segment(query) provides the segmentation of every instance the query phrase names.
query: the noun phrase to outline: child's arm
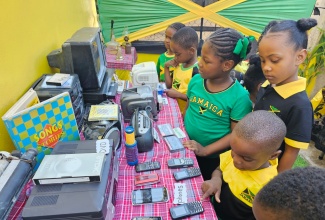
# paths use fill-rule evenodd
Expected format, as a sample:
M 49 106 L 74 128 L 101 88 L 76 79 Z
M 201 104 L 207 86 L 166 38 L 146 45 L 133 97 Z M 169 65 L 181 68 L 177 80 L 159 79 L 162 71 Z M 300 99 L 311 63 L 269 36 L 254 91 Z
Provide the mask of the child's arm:
M 207 198 L 211 195 L 215 195 L 215 198 L 218 203 L 220 203 L 220 195 L 222 183 L 222 173 L 220 169 L 220 167 L 218 167 L 212 174 L 212 176 L 210 180 L 204 181 L 201 187 L 202 190 L 204 194 L 202 195 L 201 200 L 201 201 Z
M 168 61 L 164 64 L 164 68 L 165 82 L 166 86 L 169 90 L 172 86 L 172 76 L 171 78 L 169 68 L 171 67 L 175 67 L 179 64 L 173 59 Z
M 165 91 L 166 95 L 169 97 L 173 98 L 177 98 L 181 99 L 185 101 L 187 101 L 187 97 L 186 94 L 184 94 L 172 88 L 173 89 L 169 89 Z
M 184 147 L 188 148 L 190 150 L 194 151 L 196 155 L 204 157 L 204 156 L 208 156 L 214 153 L 227 149 L 230 145 L 230 134 L 227 135 L 215 142 L 211 144 L 204 147 L 195 141 L 194 140 L 190 140 L 183 142 Z M 233 129 L 237 123 L 237 122 L 232 121 L 231 124 L 231 130 L 233 130 Z
M 280 162 L 279 160 L 278 168 L 277 166 L 278 173 L 283 172 L 283 171 L 291 169 L 298 155 L 300 149 L 298 148 L 293 147 L 287 144 L 285 144 L 285 150 L 282 156 Z

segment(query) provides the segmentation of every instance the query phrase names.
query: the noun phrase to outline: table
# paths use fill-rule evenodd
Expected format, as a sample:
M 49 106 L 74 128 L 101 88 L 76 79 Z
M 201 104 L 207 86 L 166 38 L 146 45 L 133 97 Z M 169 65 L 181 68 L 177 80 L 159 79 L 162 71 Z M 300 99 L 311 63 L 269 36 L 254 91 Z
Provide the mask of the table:
M 149 172 L 156 172 L 160 177 L 160 182 L 156 184 L 138 187 L 135 187 L 134 182 L 134 176 L 137 174 L 134 169 L 134 166 L 128 166 L 126 162 L 125 149 L 123 144 L 119 153 L 119 170 L 118 183 L 116 193 L 115 213 L 114 220 L 129 220 L 133 217 L 138 216 L 161 216 L 164 220 L 171 219 L 169 212 L 169 208 L 175 206 L 173 203 L 174 195 L 174 183 L 176 183 L 172 174 L 175 171 L 180 169 L 169 169 L 167 166 L 167 160 L 171 158 L 186 157 L 190 157 L 194 159 L 194 167 L 198 167 L 198 165 L 193 152 L 188 150 L 172 153 L 170 153 L 167 146 L 161 138 L 161 144 L 155 143 L 153 150 L 148 152 L 139 154 L 139 162 L 151 161 L 159 161 L 162 169 Z M 133 189 L 136 189 L 152 187 L 158 187 L 163 186 L 167 187 L 170 199 L 167 203 L 152 204 L 133 206 L 131 200 L 131 193 Z M 184 131 L 184 126 L 180 111 L 176 99 L 168 98 L 169 105 L 164 105 L 162 109 L 158 114 L 158 121 L 154 123 L 155 125 L 160 124 L 170 123 L 172 127 L 179 127 Z M 188 202 L 200 200 L 200 196 L 202 195 L 201 186 L 204 179 L 201 176 L 179 182 L 185 183 L 188 196 Z M 21 213 L 33 185 L 32 181 L 29 181 L 23 189 L 13 209 L 12 209 L 8 219 L 11 220 L 21 219 Z M 211 220 L 217 219 L 213 207 L 208 199 L 205 199 L 202 203 L 205 210 L 202 214 L 194 216 L 187 219 L 198 220 L 208 219 Z M 119 103 L 119 99 L 117 98 L 116 102 Z
M 107 68 L 111 68 L 116 69 L 116 72 L 119 78 L 123 80 L 130 80 L 130 69 L 131 71 L 134 64 L 135 64 L 137 60 L 137 56 L 136 49 L 133 47 L 131 47 L 131 54 L 125 54 L 125 49 L 123 48 L 121 49 L 123 58 L 123 60 L 116 60 L 116 55 L 110 54 L 109 54 L 107 48 L 105 52 L 106 56 L 106 62 Z
M 161 143 L 159 144 L 155 142 L 153 150 L 148 152 L 139 154 L 139 162 L 152 161 L 159 161 L 162 169 L 143 173 L 156 172 L 160 178 L 160 182 L 156 184 L 138 187 L 134 186 L 134 176 L 138 174 L 135 170 L 134 166 L 127 165 L 125 153 L 125 146 L 122 146 L 122 149 L 120 153 L 119 164 L 120 169 L 119 170 L 118 183 L 116 197 L 115 215 L 114 220 L 119 220 L 124 219 L 128 220 L 137 216 L 161 216 L 164 220 L 171 219 L 169 212 L 169 208 L 177 205 L 173 205 L 174 193 L 174 185 L 175 181 L 172 173 L 181 169 L 169 169 L 167 166 L 167 160 L 171 158 L 190 157 L 194 159 L 194 167 L 198 167 L 197 161 L 193 152 L 188 150 L 172 153 L 170 153 L 167 146 L 160 135 Z M 155 187 L 159 187 L 163 186 L 167 187 L 169 195 L 169 202 L 165 203 L 150 204 L 133 206 L 131 200 L 131 192 L 135 189 Z M 179 127 L 184 131 L 183 121 L 176 99 L 168 98 L 169 105 L 164 105 L 162 110 L 158 114 L 158 121 L 154 123 L 157 129 L 157 124 L 163 124 L 170 123 L 173 128 Z M 201 187 L 203 180 L 202 175 L 198 177 L 181 181 L 180 182 L 185 183 L 188 196 L 188 202 L 199 201 L 202 194 Z M 200 215 L 193 216 L 189 219 L 201 220 L 206 219 L 212 220 L 217 218 L 209 199 L 204 199 L 203 204 L 205 211 Z

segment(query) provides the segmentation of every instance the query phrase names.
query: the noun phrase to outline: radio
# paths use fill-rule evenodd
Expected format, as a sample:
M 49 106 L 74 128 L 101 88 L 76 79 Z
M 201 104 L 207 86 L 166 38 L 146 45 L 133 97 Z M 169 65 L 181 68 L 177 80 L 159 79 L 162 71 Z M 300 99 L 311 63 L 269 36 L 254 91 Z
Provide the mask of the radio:
M 143 110 L 135 109 L 135 111 L 133 115 L 132 116 L 130 125 L 134 127 L 134 130 L 135 138 L 137 142 L 138 151 L 139 153 L 143 152 L 147 152 L 151 150 L 152 150 L 154 144 L 153 125 L 152 118 L 152 113 L 148 110 Z

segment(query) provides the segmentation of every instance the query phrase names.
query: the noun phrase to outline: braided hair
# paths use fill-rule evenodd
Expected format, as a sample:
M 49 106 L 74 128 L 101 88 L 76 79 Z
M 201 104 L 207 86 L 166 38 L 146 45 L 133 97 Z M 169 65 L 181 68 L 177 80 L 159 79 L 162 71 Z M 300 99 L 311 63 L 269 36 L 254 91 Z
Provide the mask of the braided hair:
M 249 67 L 246 72 L 244 76 L 244 85 L 250 94 L 256 91 L 257 89 L 258 84 L 263 83 L 266 79 L 263 73 L 261 66 L 261 62 L 260 57 L 256 54 L 254 55 L 252 55 L 249 60 Z
M 307 30 L 308 30 L 317 25 L 317 21 L 315 19 L 311 18 L 303 18 L 296 21 L 292 20 L 288 20 L 272 21 L 266 26 L 261 35 L 258 41 L 258 44 L 263 38 L 263 37 L 269 33 L 286 32 L 290 33 L 289 34 L 289 39 L 290 43 L 294 44 L 296 50 L 302 49 L 306 49 L 307 47 L 308 41 Z
M 234 66 L 236 66 L 239 62 L 243 60 L 240 55 L 236 54 L 233 52 L 236 46 L 238 41 L 246 37 L 243 36 L 243 35 L 234 29 L 230 28 L 219 28 L 205 40 L 207 41 L 205 42 L 209 42 L 211 46 L 211 48 L 213 48 L 215 52 L 215 56 L 219 56 L 226 60 L 233 60 L 234 62 Z M 251 43 L 249 43 L 247 49 L 247 53 L 244 55 L 247 55 L 250 51 L 251 47 Z

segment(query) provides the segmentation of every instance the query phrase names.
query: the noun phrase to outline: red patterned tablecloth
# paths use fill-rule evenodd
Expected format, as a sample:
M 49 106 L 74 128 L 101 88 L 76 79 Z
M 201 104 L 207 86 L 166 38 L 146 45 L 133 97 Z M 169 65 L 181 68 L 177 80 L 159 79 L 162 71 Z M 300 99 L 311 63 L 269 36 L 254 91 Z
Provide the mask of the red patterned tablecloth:
M 137 173 L 135 171 L 134 166 L 127 165 L 125 153 L 125 147 L 123 146 L 119 159 L 120 165 L 116 199 L 115 215 L 114 220 L 129 220 L 133 217 L 140 216 L 161 216 L 164 220 L 171 219 L 169 212 L 169 208 L 175 206 L 173 203 L 174 197 L 174 185 L 176 182 L 173 176 L 173 172 L 180 169 L 169 169 L 167 166 L 167 160 L 171 158 L 190 157 L 194 159 L 195 163 L 194 167 L 198 167 L 197 161 L 193 152 L 188 150 L 172 153 L 168 149 L 161 136 L 160 135 L 161 143 L 155 143 L 152 151 L 139 154 L 139 162 L 152 161 L 159 161 L 162 169 L 149 172 L 156 172 L 160 178 L 160 182 L 156 184 L 147 186 L 137 187 L 134 184 L 134 177 Z M 167 187 L 170 199 L 167 203 L 148 204 L 144 205 L 133 206 L 131 200 L 131 194 L 132 190 L 136 189 L 152 187 L 158 187 L 163 186 Z M 175 99 L 168 98 L 169 104 L 163 106 L 163 108 L 158 114 L 158 120 L 155 125 L 161 124 L 170 123 L 173 128 L 179 127 L 184 131 L 183 119 L 182 119 L 177 102 Z M 198 177 L 182 181 L 179 181 L 186 184 L 188 198 L 188 202 L 199 201 L 202 194 L 201 187 L 204 178 Z M 209 220 L 217 219 L 215 212 L 209 200 L 207 198 L 203 203 L 205 211 L 200 215 L 193 216 L 187 219 L 202 220 L 204 219 Z
M 119 170 L 118 183 L 116 195 L 116 203 L 114 220 L 129 220 L 133 217 L 140 216 L 161 216 L 164 220 L 171 219 L 169 212 L 169 208 L 175 206 L 173 203 L 174 197 L 174 185 L 176 182 L 172 174 L 175 171 L 180 169 L 169 169 L 167 166 L 167 160 L 171 158 L 186 157 L 190 157 L 194 159 L 194 167 L 198 167 L 198 165 L 193 152 L 188 150 L 172 153 L 170 153 L 167 146 L 160 136 L 161 144 L 155 143 L 152 151 L 139 154 L 139 162 L 152 161 L 159 161 L 161 165 L 161 169 L 150 172 L 156 172 L 160 178 L 160 182 L 149 187 L 156 187 L 163 186 L 167 187 L 169 195 L 169 202 L 165 203 L 150 204 L 144 205 L 133 206 L 131 200 L 131 193 L 133 189 L 145 188 L 149 186 L 136 187 L 134 184 L 134 177 L 137 173 L 135 171 L 134 166 L 128 166 L 126 162 L 125 148 L 123 145 L 119 157 Z M 170 123 L 172 127 L 179 127 L 184 131 L 183 119 L 179 110 L 177 102 L 175 99 L 168 98 L 169 105 L 164 105 L 162 110 L 158 113 L 158 120 L 155 125 L 161 124 Z M 13 209 L 12 209 L 8 219 L 12 220 L 21 219 L 21 212 L 28 198 L 28 196 L 33 185 L 32 181 L 29 181 L 23 189 Z M 200 196 L 202 195 L 201 186 L 203 179 L 202 176 L 182 181 L 181 182 L 186 184 L 188 198 L 188 202 L 196 201 L 200 200 Z M 207 199 L 202 202 L 205 210 L 202 214 L 194 216 L 187 219 L 198 220 L 212 220 L 217 219 L 215 212 L 209 200 Z
M 116 55 L 109 54 L 107 48 L 105 52 L 106 54 L 106 56 L 107 68 L 120 69 L 128 70 L 132 70 L 133 65 L 136 63 L 137 59 L 137 55 L 136 51 L 134 47 L 132 47 L 131 50 L 131 54 L 125 54 L 125 51 L 122 47 L 122 52 L 123 60 L 116 60 Z

